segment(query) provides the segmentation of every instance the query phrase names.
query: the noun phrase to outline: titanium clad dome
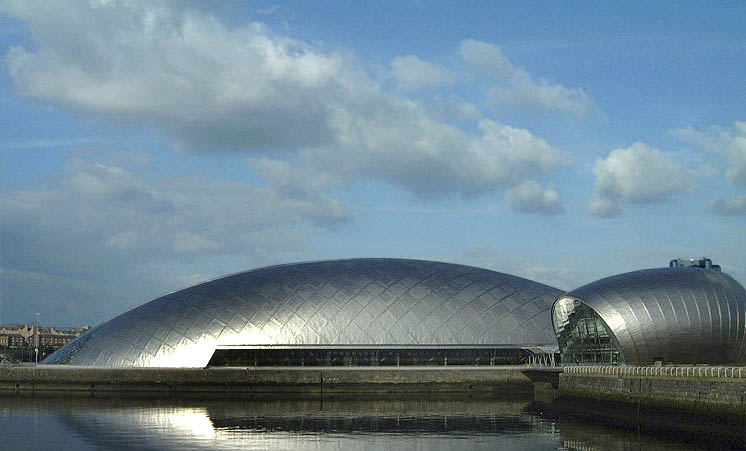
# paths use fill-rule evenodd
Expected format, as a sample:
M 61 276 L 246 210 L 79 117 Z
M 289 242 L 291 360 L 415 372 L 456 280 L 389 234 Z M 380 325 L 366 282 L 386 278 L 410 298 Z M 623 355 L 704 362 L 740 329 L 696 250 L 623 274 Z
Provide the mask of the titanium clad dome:
M 273 266 L 227 276 L 163 296 L 129 311 L 93 329 L 48 357 L 44 362 L 94 366 L 174 367 L 205 367 L 217 346 L 306 345 L 556 345 L 549 314 L 552 303 L 562 292 L 554 288 L 514 276 L 468 266 L 424 261 L 392 259 L 351 259 Z
M 636 271 L 605 278 L 581 287 L 560 297 L 552 308 L 552 320 L 559 342 L 563 363 L 603 363 L 650 364 L 657 361 L 668 362 L 721 364 L 746 362 L 745 334 L 746 328 L 746 290 L 731 277 L 718 271 L 696 268 L 661 268 Z

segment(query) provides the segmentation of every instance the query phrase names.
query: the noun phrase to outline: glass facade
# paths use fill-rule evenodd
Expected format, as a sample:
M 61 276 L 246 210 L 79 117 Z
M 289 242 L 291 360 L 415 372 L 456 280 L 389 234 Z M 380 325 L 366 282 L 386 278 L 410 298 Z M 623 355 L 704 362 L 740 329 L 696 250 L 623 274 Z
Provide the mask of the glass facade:
M 624 363 L 623 355 L 615 343 L 615 339 L 597 313 L 591 308 L 577 299 L 563 297 L 555 303 L 552 311 L 554 328 L 556 333 L 560 350 L 560 357 L 563 365 L 584 364 L 593 364 L 616 365 Z
M 530 351 L 519 348 L 494 348 L 490 347 L 470 348 L 352 348 L 279 348 L 236 348 L 216 350 L 209 362 L 207 367 L 226 366 L 407 366 L 474 366 L 519 365 L 527 363 Z

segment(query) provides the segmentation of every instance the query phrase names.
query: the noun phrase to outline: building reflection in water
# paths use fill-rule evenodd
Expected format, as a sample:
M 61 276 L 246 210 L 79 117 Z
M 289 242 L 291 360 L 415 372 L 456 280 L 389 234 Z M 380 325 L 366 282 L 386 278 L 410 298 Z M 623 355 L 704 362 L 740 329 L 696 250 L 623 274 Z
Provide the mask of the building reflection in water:
M 41 410 L 54 412 L 58 420 L 74 435 L 83 438 L 99 449 L 233 449 L 304 450 L 336 448 L 349 450 L 386 449 L 451 449 L 465 445 L 471 449 L 557 449 L 558 437 L 553 420 L 544 420 L 528 413 L 530 401 L 386 400 L 208 400 L 161 400 L 70 398 L 14 398 L 16 405 L 32 405 Z M 519 446 L 518 442 L 526 442 L 526 446 Z
M 574 420 L 546 417 L 528 401 L 415 399 L 402 400 L 197 400 L 60 397 L 3 397 L 3 408 L 12 414 L 15 409 L 37 410 L 57 419 L 73 437 L 84 440 L 96 449 L 249 449 L 288 450 L 344 449 L 348 451 L 375 449 L 433 450 L 460 449 L 560 449 L 575 450 L 672 449 L 708 448 L 712 443 L 687 443 L 668 437 L 648 436 Z M 62 448 L 65 439 L 60 437 Z

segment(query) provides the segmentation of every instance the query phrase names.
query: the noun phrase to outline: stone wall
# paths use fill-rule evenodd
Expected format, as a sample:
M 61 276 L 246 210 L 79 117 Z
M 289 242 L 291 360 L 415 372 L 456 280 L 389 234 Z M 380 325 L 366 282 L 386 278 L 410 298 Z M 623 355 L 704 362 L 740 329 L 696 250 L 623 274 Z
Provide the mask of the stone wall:
M 614 404 L 631 405 L 648 409 L 672 409 L 700 414 L 731 415 L 742 416 L 746 415 L 746 372 L 739 368 L 726 368 L 670 367 L 658 368 L 652 367 L 598 368 L 574 369 L 569 367 L 560 375 L 559 390 L 560 401 L 585 400 L 606 402 L 610 407 Z
M 42 365 L 31 367 L 10 367 L 0 368 L 0 391 L 61 391 L 154 392 L 195 392 L 257 394 L 290 393 L 303 394 L 362 393 L 446 393 L 481 392 L 512 397 L 532 394 L 532 382 L 518 367 L 494 368 L 486 369 L 466 367 L 440 368 L 380 368 L 372 369 L 350 368 L 231 368 L 189 369 L 133 368 L 100 368 Z

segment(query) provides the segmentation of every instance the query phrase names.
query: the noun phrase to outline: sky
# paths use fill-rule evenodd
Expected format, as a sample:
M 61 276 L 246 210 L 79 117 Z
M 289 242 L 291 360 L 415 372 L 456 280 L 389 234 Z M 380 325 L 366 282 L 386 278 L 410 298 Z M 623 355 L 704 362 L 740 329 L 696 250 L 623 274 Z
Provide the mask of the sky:
M 222 275 L 275 264 L 354 257 L 388 257 L 436 260 L 489 268 L 569 290 L 612 274 L 665 265 L 676 257 L 709 257 L 743 285 L 746 279 L 746 2 L 534 2 L 346 1 L 160 2 L 0 0 L 0 324 L 32 322 L 40 312 L 42 324 L 77 326 L 98 324 L 156 297 Z

